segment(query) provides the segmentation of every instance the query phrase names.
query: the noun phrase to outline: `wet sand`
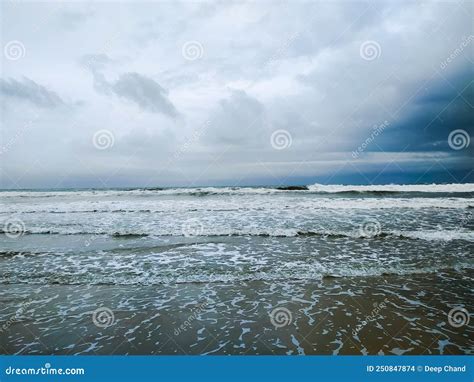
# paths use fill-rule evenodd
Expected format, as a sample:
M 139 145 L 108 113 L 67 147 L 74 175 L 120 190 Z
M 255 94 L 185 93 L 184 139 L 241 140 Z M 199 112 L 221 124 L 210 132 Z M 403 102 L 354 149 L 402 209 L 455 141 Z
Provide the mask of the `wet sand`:
M 420 275 L 328 278 L 318 281 L 253 281 L 234 283 L 190 283 L 142 286 L 138 285 L 49 285 L 5 284 L 0 292 L 0 330 L 0 350 L 2 354 L 266 354 L 426 354 L 472 354 L 474 349 L 474 333 L 472 320 L 450 322 L 448 315 L 453 308 L 474 312 L 472 287 L 474 271 L 470 270 L 459 272 L 451 271 Z

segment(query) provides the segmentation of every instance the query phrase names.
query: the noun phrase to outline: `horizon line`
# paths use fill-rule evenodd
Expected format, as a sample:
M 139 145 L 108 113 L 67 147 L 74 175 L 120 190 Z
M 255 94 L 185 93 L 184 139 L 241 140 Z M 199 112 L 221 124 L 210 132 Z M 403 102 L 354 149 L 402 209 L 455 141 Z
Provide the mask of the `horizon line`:
M 208 188 L 263 188 L 274 189 L 294 187 L 296 188 L 301 187 L 301 188 L 315 185 L 330 186 L 403 186 L 454 185 L 474 184 L 473 182 L 443 182 L 437 183 L 433 182 L 415 183 L 389 183 L 367 184 L 331 183 L 316 183 L 318 182 L 307 184 L 271 184 L 264 185 L 258 184 L 241 186 L 235 185 L 204 185 L 182 186 L 125 186 L 103 187 L 59 187 L 9 188 L 0 188 L 0 192 L 11 191 L 55 191 L 78 190 L 141 190 L 158 191 L 162 190 L 181 189 Z

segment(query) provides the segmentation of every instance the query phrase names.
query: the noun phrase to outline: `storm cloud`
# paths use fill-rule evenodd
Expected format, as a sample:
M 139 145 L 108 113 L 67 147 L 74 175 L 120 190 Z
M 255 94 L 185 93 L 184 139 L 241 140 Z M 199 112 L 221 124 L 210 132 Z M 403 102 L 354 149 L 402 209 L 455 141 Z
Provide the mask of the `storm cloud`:
M 178 112 L 168 98 L 168 91 L 161 86 L 153 79 L 138 73 L 128 73 L 120 74 L 119 78 L 115 81 L 108 81 L 103 73 L 104 68 L 109 64 L 113 64 L 115 62 L 103 53 L 98 55 L 87 55 L 81 58 L 80 62 L 86 69 L 90 70 L 93 76 L 95 89 L 99 92 L 108 95 L 114 94 L 119 97 L 132 102 L 139 106 L 142 110 L 157 113 L 162 113 L 174 118 L 178 116 Z
M 120 76 L 118 80 L 110 85 L 110 89 L 117 95 L 133 102 L 140 106 L 144 110 L 152 112 L 160 112 L 173 117 L 177 117 L 177 112 L 174 106 L 167 97 L 167 91 L 152 79 L 137 73 L 125 73 Z
M 16 80 L 12 78 L 4 79 L 0 78 L 0 93 L 2 97 L 14 99 L 17 101 L 26 101 L 32 104 L 41 107 L 52 108 L 64 104 L 64 102 L 57 93 L 45 87 L 26 77 L 24 77 L 20 80 Z
M 210 2 L 200 3 L 180 2 L 108 3 L 2 3 L 3 45 L 1 92 L 2 98 L 2 140 L 9 148 L 2 151 L 0 187 L 16 187 L 217 185 L 274 184 L 328 182 L 352 183 L 429 182 L 473 182 L 474 51 L 473 8 L 469 1 L 431 2 L 368 1 L 354 2 Z M 105 131 L 114 143 L 105 149 L 96 147 L 94 137 Z M 454 133 L 461 144 L 452 144 Z

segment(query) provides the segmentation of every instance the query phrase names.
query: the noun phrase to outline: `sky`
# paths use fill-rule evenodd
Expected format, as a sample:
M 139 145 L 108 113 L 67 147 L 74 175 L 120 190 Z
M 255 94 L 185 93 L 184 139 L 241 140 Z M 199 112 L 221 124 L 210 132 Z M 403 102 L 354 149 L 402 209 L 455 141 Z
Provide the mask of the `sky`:
M 179 2 L 173 1 L 29 2 L 6 0 L 1 2 L 1 32 L 2 52 L 0 88 L 0 188 L 141 187 L 227 185 L 231 186 L 330 183 L 357 184 L 473 182 L 474 68 L 474 3 L 469 1 L 318 1 L 241 1 Z

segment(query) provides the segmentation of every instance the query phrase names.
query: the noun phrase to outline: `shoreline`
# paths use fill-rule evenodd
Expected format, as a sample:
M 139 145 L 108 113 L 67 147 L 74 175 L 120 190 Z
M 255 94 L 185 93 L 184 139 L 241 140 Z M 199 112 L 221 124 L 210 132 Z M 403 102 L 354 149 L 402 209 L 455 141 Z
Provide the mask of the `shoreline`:
M 126 286 L 4 285 L 0 297 L 7 309 L 2 311 L 2 323 L 8 316 L 12 318 L 23 302 L 30 301 L 6 331 L 0 332 L 1 354 L 140 354 L 144 355 L 157 354 L 278 354 L 282 355 L 313 354 L 353 355 L 362 354 L 472 354 L 474 333 L 471 323 L 456 328 L 449 324 L 448 314 L 454 307 L 450 302 L 455 301 L 469 311 L 473 311 L 471 286 L 474 271 L 468 270 L 462 273 L 452 272 L 437 275 L 385 276 L 359 278 L 329 279 L 312 282 L 290 282 L 272 283 L 257 281 L 234 284 L 184 284 L 164 286 Z

